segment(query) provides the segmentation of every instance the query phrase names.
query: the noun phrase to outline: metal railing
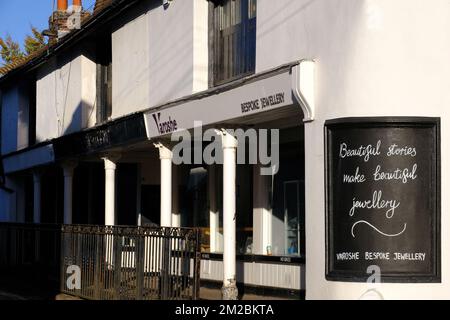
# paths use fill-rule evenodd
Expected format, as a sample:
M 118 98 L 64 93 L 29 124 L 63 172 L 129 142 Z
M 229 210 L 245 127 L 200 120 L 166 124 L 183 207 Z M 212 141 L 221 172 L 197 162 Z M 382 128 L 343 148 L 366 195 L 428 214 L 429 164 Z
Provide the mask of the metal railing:
M 103 300 L 194 300 L 199 298 L 200 280 L 200 234 L 198 229 L 146 227 L 99 226 L 77 225 L 52 225 L 0 223 L 0 286 L 7 281 L 13 288 L 21 288 L 28 293 L 32 288 L 34 295 L 44 294 L 44 289 L 46 296 L 60 292 L 86 299 Z
M 61 292 L 87 299 L 104 300 L 183 300 L 198 299 L 200 283 L 200 250 L 199 231 L 195 229 L 143 227 L 77 226 L 62 227 L 62 237 Z M 76 277 L 81 274 L 81 278 Z

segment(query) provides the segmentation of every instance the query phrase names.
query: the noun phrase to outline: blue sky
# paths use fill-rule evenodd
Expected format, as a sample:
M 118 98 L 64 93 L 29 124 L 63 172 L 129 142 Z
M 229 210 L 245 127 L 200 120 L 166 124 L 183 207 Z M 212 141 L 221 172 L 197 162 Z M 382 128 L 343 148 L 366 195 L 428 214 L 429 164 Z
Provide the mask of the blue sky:
M 30 26 L 32 25 L 36 27 L 41 31 L 48 28 L 48 20 L 53 10 L 53 6 L 56 5 L 56 0 L 0 0 L 0 37 L 6 37 L 7 34 L 11 34 L 12 38 L 22 44 L 27 34 L 30 34 Z M 83 4 L 85 8 L 93 7 L 95 0 L 84 0 Z M 70 6 L 72 1 L 68 0 Z M 3 62 L 0 57 L 0 64 Z

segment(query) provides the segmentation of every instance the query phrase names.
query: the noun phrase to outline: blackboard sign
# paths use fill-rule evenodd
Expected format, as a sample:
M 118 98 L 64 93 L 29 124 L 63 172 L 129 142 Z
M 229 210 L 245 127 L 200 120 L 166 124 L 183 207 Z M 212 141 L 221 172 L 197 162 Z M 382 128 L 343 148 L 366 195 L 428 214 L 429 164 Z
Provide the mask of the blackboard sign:
M 402 117 L 390 118 L 349 118 L 332 120 L 325 122 L 326 156 L 326 185 L 327 261 L 326 280 L 363 282 L 369 278 L 368 267 L 374 265 L 380 268 L 382 282 L 440 282 L 440 125 L 439 118 L 406 118 Z

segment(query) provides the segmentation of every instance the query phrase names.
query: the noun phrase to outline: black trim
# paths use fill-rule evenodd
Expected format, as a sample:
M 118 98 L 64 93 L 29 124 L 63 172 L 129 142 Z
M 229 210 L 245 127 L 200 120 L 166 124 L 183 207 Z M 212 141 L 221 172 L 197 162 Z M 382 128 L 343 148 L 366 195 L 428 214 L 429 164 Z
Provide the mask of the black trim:
M 25 149 L 12 152 L 1 157 L 2 160 L 17 155 L 26 153 L 32 150 L 40 148 L 49 145 L 53 146 L 55 161 L 78 156 L 91 154 L 97 152 L 106 150 L 110 148 L 146 141 L 147 137 L 144 115 L 141 111 L 100 125 L 47 141 L 39 143 Z
M 274 297 L 287 299 L 300 300 L 305 300 L 305 290 L 298 290 L 282 288 L 259 286 L 257 285 L 247 284 L 239 282 L 237 284 L 239 296 L 246 294 L 250 294 L 262 296 Z M 200 282 L 200 287 L 212 289 L 221 290 L 223 283 L 220 281 L 201 279 Z
M 433 274 L 392 273 L 381 273 L 381 282 L 386 283 L 441 283 L 441 129 L 440 124 L 442 120 L 438 117 L 398 117 L 353 117 L 333 119 L 325 121 L 324 128 L 324 151 L 325 179 L 324 183 L 325 191 L 325 257 L 326 264 L 325 277 L 328 281 L 357 282 L 366 282 L 368 277 L 366 273 L 361 273 L 357 274 L 352 271 L 340 271 L 332 270 L 332 263 L 329 258 L 330 254 L 329 242 L 332 237 L 332 231 L 329 225 L 329 204 L 330 206 L 329 169 L 328 134 L 330 128 L 337 126 L 341 128 L 345 125 L 357 124 L 359 126 L 376 127 L 410 127 L 414 125 L 417 127 L 433 127 L 435 131 L 436 165 L 435 198 L 434 200 L 436 208 L 434 213 L 435 217 L 434 236 L 434 270 Z
M 147 135 L 143 113 L 135 113 L 135 114 L 112 121 L 99 126 L 88 129 L 84 131 L 74 133 L 54 140 L 54 144 L 55 160 L 91 154 L 97 152 L 106 150 L 115 147 L 141 142 L 147 140 Z
M 236 256 L 236 260 L 240 262 L 261 263 L 268 263 L 290 265 L 305 265 L 305 256 L 270 256 L 262 255 L 244 254 L 240 254 Z M 223 261 L 223 254 L 219 253 L 201 253 L 201 259 L 204 260 L 219 261 Z

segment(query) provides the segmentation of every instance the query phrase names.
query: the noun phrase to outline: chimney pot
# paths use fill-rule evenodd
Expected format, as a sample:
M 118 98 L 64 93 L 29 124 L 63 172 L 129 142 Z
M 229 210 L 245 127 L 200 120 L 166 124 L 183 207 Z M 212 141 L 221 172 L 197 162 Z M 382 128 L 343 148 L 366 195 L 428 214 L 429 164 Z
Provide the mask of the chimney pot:
M 82 0 L 73 0 L 73 6 L 82 7 Z
M 58 0 L 57 3 L 57 10 L 60 11 L 67 11 L 68 5 L 68 0 Z

